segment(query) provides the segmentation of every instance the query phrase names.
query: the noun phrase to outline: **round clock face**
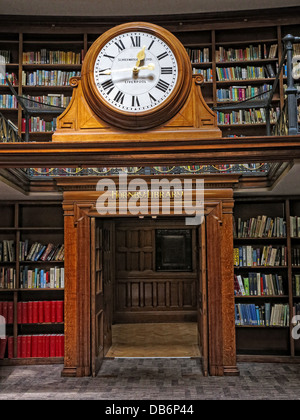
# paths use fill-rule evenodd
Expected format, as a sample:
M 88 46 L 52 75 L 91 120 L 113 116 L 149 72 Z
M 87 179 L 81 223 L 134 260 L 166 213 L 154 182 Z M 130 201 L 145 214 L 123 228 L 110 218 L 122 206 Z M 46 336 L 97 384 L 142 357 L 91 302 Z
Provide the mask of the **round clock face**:
M 108 41 L 101 49 L 96 58 L 94 66 L 94 82 L 99 93 L 106 102 L 114 108 L 129 113 L 142 113 L 156 108 L 169 98 L 175 88 L 178 77 L 178 65 L 174 54 L 171 49 L 163 40 L 151 33 L 140 31 L 128 31 L 117 36 Z

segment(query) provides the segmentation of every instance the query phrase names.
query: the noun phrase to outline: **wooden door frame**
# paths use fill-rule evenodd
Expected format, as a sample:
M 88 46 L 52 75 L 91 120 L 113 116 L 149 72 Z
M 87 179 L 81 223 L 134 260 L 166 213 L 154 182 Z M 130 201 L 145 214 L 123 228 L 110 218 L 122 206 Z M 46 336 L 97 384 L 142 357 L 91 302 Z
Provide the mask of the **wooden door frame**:
M 66 256 L 65 261 L 65 355 L 62 376 L 89 376 L 91 371 L 90 344 L 90 247 L 85 245 L 90 243 L 90 216 L 99 217 L 95 205 L 100 193 L 95 191 L 65 191 L 63 200 Z M 209 374 L 214 376 L 233 375 L 240 374 L 236 365 L 236 345 L 234 311 L 233 235 L 232 223 L 233 209 L 233 191 L 230 187 L 222 189 L 205 189 L 205 216 L 208 221 L 209 214 L 216 219 L 219 226 L 213 238 L 219 253 L 213 256 L 215 263 L 210 266 L 210 273 L 208 284 Z

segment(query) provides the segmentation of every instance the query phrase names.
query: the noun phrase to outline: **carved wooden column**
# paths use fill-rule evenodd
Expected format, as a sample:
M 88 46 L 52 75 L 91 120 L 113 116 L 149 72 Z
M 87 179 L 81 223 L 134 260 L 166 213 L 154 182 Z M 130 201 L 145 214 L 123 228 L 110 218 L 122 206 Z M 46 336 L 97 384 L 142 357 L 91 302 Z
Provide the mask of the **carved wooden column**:
M 88 376 L 90 373 L 90 219 L 84 210 L 75 204 L 64 205 L 65 253 L 65 351 L 64 368 L 62 372 L 62 376 Z
M 221 240 L 221 256 L 222 278 L 222 310 L 223 332 L 223 353 L 224 375 L 238 375 L 239 372 L 236 366 L 236 341 L 234 309 L 234 276 L 233 253 L 233 201 L 229 202 L 222 202 L 222 217 Z

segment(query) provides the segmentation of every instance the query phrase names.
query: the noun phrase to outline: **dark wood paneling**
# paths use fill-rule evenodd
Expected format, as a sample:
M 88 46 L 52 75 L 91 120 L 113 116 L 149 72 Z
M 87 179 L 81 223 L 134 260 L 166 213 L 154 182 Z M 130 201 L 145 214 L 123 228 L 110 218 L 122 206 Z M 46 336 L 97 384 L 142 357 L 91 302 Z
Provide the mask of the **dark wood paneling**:
M 154 221 L 140 221 L 136 224 L 129 221 L 121 221 L 116 224 L 116 279 L 115 322 L 141 322 L 141 317 L 145 320 L 159 320 L 159 314 L 163 314 L 163 319 L 175 316 L 177 320 L 183 320 L 187 313 L 195 320 L 197 303 L 196 298 L 196 287 L 197 271 L 195 263 L 195 258 L 193 254 L 193 272 L 156 272 L 155 267 L 155 229 L 164 226 Z M 179 229 L 179 225 L 186 227 L 180 220 L 167 225 L 169 229 Z M 195 232 L 192 228 L 192 245 L 195 250 Z

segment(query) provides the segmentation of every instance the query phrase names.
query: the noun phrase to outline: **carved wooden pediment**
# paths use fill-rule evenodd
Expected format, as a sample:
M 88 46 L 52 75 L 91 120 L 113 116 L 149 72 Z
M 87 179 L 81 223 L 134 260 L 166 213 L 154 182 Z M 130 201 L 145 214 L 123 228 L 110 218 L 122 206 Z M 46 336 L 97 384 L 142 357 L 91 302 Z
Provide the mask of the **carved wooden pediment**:
M 193 75 L 191 90 L 184 105 L 174 117 L 162 126 L 150 130 L 136 131 L 124 130 L 111 126 L 96 115 L 90 107 L 84 95 L 80 77 L 75 77 L 70 80 L 73 91 L 72 99 L 68 107 L 57 119 L 57 128 L 52 137 L 52 142 L 107 142 L 116 140 L 128 142 L 135 140 L 159 141 L 180 139 L 184 140 L 197 139 L 219 138 L 223 135 L 217 125 L 217 116 L 208 106 L 202 97 L 201 86 L 204 78 L 200 75 Z

